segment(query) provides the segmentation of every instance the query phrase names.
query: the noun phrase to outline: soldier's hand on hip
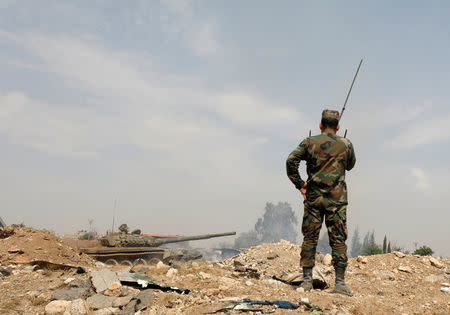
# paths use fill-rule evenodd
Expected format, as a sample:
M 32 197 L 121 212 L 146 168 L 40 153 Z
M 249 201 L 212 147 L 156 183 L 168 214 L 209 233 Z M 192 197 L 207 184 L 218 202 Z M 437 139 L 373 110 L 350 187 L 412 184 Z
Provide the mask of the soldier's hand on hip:
M 300 191 L 303 196 L 304 200 L 308 199 L 306 197 L 307 186 L 307 182 L 305 182 L 305 183 L 301 189 L 300 190 Z

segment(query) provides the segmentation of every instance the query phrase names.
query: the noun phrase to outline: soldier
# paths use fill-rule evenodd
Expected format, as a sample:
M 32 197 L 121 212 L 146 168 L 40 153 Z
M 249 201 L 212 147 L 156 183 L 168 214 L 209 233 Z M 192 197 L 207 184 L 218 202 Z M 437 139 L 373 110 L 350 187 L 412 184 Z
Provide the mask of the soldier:
M 345 285 L 345 270 L 347 266 L 347 247 L 345 243 L 348 234 L 346 225 L 347 191 L 345 180 L 345 170 L 349 171 L 354 167 L 356 160 L 353 146 L 348 139 L 337 136 L 336 133 L 339 129 L 339 112 L 334 110 L 323 110 L 320 126 L 321 134 L 306 138 L 289 156 L 286 163 L 288 177 L 304 197 L 304 213 L 302 225 L 303 240 L 300 263 L 303 270 L 303 278 L 302 287 L 307 291 L 312 290 L 312 269 L 315 263 L 315 254 L 321 227 L 324 219 L 328 232 L 330 245 L 332 249 L 332 258 L 336 276 L 335 288 L 333 292 L 342 294 L 351 295 L 351 290 Z M 298 168 L 301 160 L 306 161 L 308 178 L 306 182 L 300 177 Z
M 122 234 L 123 233 L 127 234 L 128 232 L 128 228 L 127 224 L 122 224 L 119 226 L 119 230 Z

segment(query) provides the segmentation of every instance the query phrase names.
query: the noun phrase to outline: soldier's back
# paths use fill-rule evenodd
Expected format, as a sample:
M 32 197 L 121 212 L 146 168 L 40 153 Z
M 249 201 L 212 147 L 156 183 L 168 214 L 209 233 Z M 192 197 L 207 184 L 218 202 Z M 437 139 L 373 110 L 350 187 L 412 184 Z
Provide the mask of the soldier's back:
M 316 185 L 321 188 L 334 187 L 340 182 L 345 180 L 345 171 L 353 163 L 354 155 L 352 145 L 349 140 L 330 133 L 322 133 L 322 134 L 310 137 L 306 140 L 308 154 L 307 169 L 309 178 L 308 183 Z

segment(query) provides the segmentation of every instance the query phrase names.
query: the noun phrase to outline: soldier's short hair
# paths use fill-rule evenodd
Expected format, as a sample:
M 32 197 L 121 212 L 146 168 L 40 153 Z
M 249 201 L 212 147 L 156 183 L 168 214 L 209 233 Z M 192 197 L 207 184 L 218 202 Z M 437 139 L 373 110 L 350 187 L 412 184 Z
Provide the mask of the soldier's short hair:
M 339 123 L 339 112 L 335 110 L 324 110 L 322 113 L 322 117 L 321 122 L 324 128 L 328 128 L 337 129 L 337 127 Z

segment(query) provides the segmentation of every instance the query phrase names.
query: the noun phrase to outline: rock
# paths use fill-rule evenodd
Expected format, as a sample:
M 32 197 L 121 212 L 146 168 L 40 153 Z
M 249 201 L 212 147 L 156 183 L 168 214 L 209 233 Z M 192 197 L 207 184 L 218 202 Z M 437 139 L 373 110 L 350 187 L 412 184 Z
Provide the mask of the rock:
M 36 298 L 39 294 L 39 292 L 37 291 L 29 291 L 25 293 L 31 298 Z
M 331 266 L 332 264 L 332 256 L 330 254 L 326 254 L 323 259 L 322 262 L 323 264 L 327 266 Z
M 60 300 L 56 301 L 52 301 L 45 306 L 45 314 L 51 315 L 54 314 L 60 314 L 64 312 L 65 312 L 66 308 L 72 303 L 70 301 Z
M 413 273 L 412 269 L 408 266 L 404 266 L 400 265 L 397 269 L 400 271 L 408 273 Z
M 108 287 L 108 289 L 103 292 L 104 295 L 109 296 L 119 297 L 121 294 L 121 290 L 122 286 L 120 282 L 118 281 L 113 283 Z
M 202 271 L 198 273 L 203 279 L 210 279 L 211 277 L 211 275 Z
M 171 268 L 167 271 L 166 276 L 167 277 L 171 278 L 174 277 L 178 272 L 178 270 L 173 268 Z
M 285 274 L 283 274 L 280 278 L 283 282 L 292 283 L 290 284 L 301 281 L 303 276 L 301 271 L 296 271 L 291 273 Z
M 310 304 L 310 302 L 309 298 L 305 297 L 306 298 L 301 298 L 301 303 L 308 304 Z
M 75 280 L 75 278 L 67 278 L 64 282 L 64 284 L 70 284 L 71 282 Z
M 433 274 L 428 276 L 424 278 L 424 281 L 433 283 L 436 282 L 444 281 L 446 278 L 444 273 L 442 274 Z
M 433 257 L 430 257 L 429 260 L 432 266 L 439 268 L 440 268 L 440 269 L 445 267 L 444 264 L 443 264 L 437 259 Z
M 140 292 L 136 299 L 136 305 L 135 310 L 138 311 L 142 310 L 142 309 L 146 308 L 152 304 L 154 300 L 154 294 L 153 290 L 149 289 L 148 290 L 144 290 Z
M 51 300 L 64 300 L 71 301 L 87 297 L 89 293 L 89 290 L 85 288 L 72 288 L 68 289 L 64 289 L 58 290 L 53 293 L 51 297 Z
M 69 306 L 66 309 L 63 315 L 83 315 L 87 314 L 87 311 L 86 306 L 84 300 L 80 299 L 75 299 L 77 300 L 73 300 Z
M 238 259 L 235 259 L 233 262 L 233 263 L 235 267 L 241 267 L 245 266 L 245 264 L 242 260 Z
M 248 280 L 244 283 L 248 286 L 252 286 L 254 284 L 249 280 Z
M 96 262 L 95 263 L 95 267 L 100 268 L 105 268 L 107 265 L 99 261 L 98 261 Z
M 132 300 L 124 307 L 123 307 L 121 312 L 119 313 L 122 315 L 134 315 L 136 310 L 136 308 L 137 300 Z
M 18 256 L 14 258 L 14 262 L 19 263 L 27 263 L 31 261 L 27 258 L 23 256 Z
M 368 260 L 367 258 L 362 256 L 358 256 L 357 259 L 357 261 L 363 264 L 367 264 Z
M 94 271 L 90 272 L 90 277 L 93 285 L 97 293 L 103 292 L 104 291 L 108 289 L 114 282 L 118 282 L 119 280 L 116 273 L 111 271 L 108 269 L 102 269 L 104 270 Z
M 280 256 L 276 253 L 272 252 L 271 252 L 267 255 L 267 259 L 272 260 Z
M 446 287 L 450 287 L 450 284 L 448 283 L 441 283 L 442 286 Z
M 102 294 L 96 294 L 92 296 L 87 298 L 87 302 L 90 308 L 96 310 L 111 307 L 116 299 L 116 297 L 106 296 Z
M 131 272 L 136 273 L 140 273 L 144 274 L 152 269 L 153 268 L 147 265 L 143 265 L 139 264 L 141 265 L 136 265 L 131 268 L 130 271 Z
M 443 292 L 450 293 L 450 287 L 441 287 L 440 291 L 441 290 Z
M 398 251 L 395 251 L 392 253 L 396 256 L 400 258 L 402 258 L 406 257 L 406 254 L 403 253 Z
M 393 280 L 395 280 L 395 275 L 393 273 L 389 272 L 384 272 L 380 274 L 382 275 L 381 276 L 386 279 Z
M 192 269 L 193 268 L 198 268 L 199 267 L 199 263 L 195 261 L 191 262 Z
M 239 302 L 245 299 L 243 298 L 245 297 L 224 297 L 226 298 L 222 298 L 218 301 L 223 302 Z
M 92 285 L 92 284 L 89 278 L 85 279 L 77 279 L 71 282 L 70 282 L 69 286 L 71 287 L 78 288 L 83 288 L 90 289 Z
M 283 282 L 270 278 L 266 279 L 264 279 L 264 283 L 265 282 L 272 285 L 280 285 L 284 284 Z
M 267 263 L 267 260 L 265 259 L 261 259 L 256 262 L 260 265 L 263 265 Z
M 305 291 L 303 287 L 299 287 L 295 290 L 300 293 L 304 293 Z
M 122 286 L 121 292 L 121 296 L 126 296 L 130 295 L 134 298 L 137 297 L 140 292 L 140 290 L 132 287 L 126 286 Z
M 23 250 L 22 250 L 15 246 L 11 246 L 7 251 L 9 252 L 7 253 L 15 253 L 22 254 L 24 253 Z
M 6 277 L 11 275 L 12 273 L 12 269 L 9 267 L 4 267 L 0 266 L 0 278 L 2 277 Z
M 37 265 L 33 265 L 31 266 L 27 266 L 23 269 L 29 272 L 31 272 L 35 271 L 39 269 L 39 266 Z
M 316 263 L 321 263 L 323 262 L 324 254 L 320 253 L 321 252 L 316 252 L 316 254 L 315 259 Z
M 116 298 L 114 301 L 112 306 L 115 307 L 121 307 L 127 305 L 133 298 L 132 294 L 127 296 L 121 297 Z
M 167 269 L 167 270 L 171 267 L 165 264 L 161 261 L 159 261 L 156 265 L 156 269 L 160 270 L 163 269 Z
M 121 311 L 120 310 L 119 308 L 107 307 L 109 308 L 105 308 L 94 311 L 93 315 L 106 315 L 117 314 Z

